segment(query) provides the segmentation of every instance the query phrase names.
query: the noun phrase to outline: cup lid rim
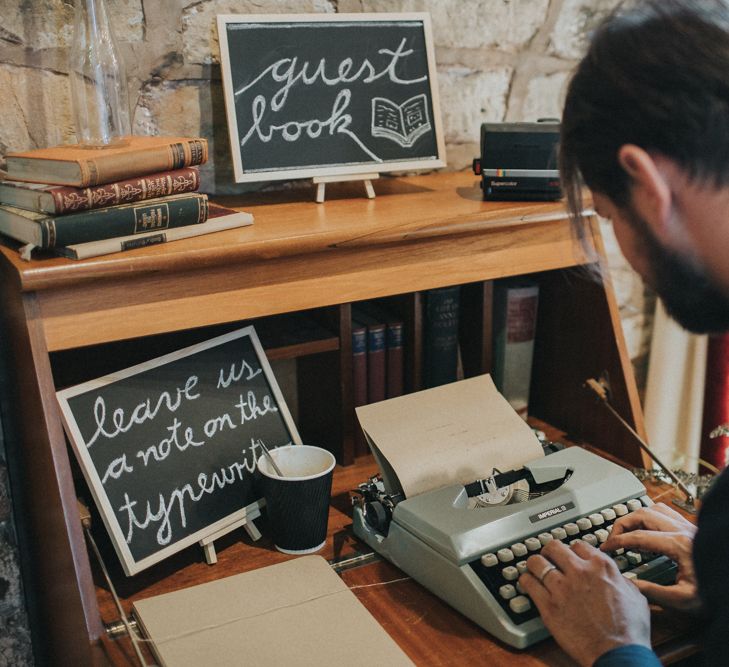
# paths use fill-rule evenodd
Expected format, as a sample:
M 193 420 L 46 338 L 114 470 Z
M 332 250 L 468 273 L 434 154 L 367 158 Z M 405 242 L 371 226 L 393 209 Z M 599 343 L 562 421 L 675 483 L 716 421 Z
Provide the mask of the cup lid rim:
M 295 447 L 302 448 L 316 449 L 324 452 L 331 457 L 331 463 L 326 469 L 315 474 L 304 476 L 280 476 L 274 473 L 269 473 L 262 469 L 260 464 L 262 460 L 267 460 L 265 452 L 256 460 L 256 467 L 260 473 L 268 478 L 283 481 L 305 481 L 321 477 L 332 471 L 336 464 L 336 458 L 330 451 L 323 448 L 311 445 L 297 444 L 292 444 L 270 449 L 271 453 L 278 450 L 291 448 Z

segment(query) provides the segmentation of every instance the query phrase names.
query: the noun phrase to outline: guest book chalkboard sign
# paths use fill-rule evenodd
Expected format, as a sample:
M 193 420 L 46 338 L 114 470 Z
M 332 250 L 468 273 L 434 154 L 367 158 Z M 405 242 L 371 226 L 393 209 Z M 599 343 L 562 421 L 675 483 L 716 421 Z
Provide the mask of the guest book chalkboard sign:
M 241 182 L 433 168 L 443 166 L 445 161 L 429 14 L 254 15 L 221 15 L 217 17 L 226 106 L 236 181 Z
M 256 460 L 261 454 L 259 439 L 272 448 L 301 441 L 253 327 L 247 327 L 144 363 L 58 392 L 64 425 L 86 479 L 127 575 L 132 575 L 178 551 L 245 518 L 246 514 L 258 509 L 260 502 L 252 484 Z

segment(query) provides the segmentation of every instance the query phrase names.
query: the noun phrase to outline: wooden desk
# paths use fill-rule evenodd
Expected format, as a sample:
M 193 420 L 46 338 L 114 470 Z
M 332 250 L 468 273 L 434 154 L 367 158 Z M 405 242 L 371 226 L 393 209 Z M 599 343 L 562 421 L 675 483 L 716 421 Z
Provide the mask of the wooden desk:
M 469 667 L 486 664 L 498 667 L 571 667 L 575 664 L 550 638 L 524 650 L 514 649 L 495 639 L 387 561 L 377 562 L 343 571 L 341 576 L 363 604 L 416 664 L 425 667 Z M 266 536 L 264 523 L 264 536 L 260 542 L 251 542 L 242 530 L 227 539 L 227 545 L 219 554 L 219 563 L 212 567 L 204 564 L 198 554 L 191 562 L 182 555 L 175 562 L 158 568 L 177 569 L 171 574 L 152 571 L 139 577 L 134 587 L 122 588 L 124 610 L 129 611 L 133 601 L 179 588 L 283 561 L 291 557 L 276 551 Z M 329 560 L 340 560 L 370 550 L 352 534 L 350 491 L 377 471 L 371 456 L 365 456 L 349 467 L 337 467 L 333 486 L 328 541 L 320 555 Z M 653 608 L 653 646 L 666 665 L 696 651 L 691 634 L 695 629 L 690 618 Z M 110 659 L 120 667 L 138 665 L 128 638 L 105 643 Z M 102 584 L 97 587 L 103 618 L 109 620 L 118 618 L 111 596 Z M 673 491 L 668 485 L 648 484 L 649 494 L 668 503 Z M 115 557 L 110 550 L 109 562 Z
M 322 363 L 308 356 L 332 400 L 324 409 L 306 411 L 320 421 L 320 432 L 346 464 L 352 461 L 351 436 L 354 420 L 351 408 L 351 301 L 406 295 L 410 341 L 410 389 L 417 389 L 422 341 L 419 323 L 422 290 L 457 284 L 476 286 L 484 298 L 463 316 L 476 352 L 469 374 L 490 371 L 490 316 L 485 281 L 528 273 L 540 281 L 540 308 L 530 402 L 533 414 L 621 458 L 637 463 L 642 460 L 635 445 L 582 387 L 586 378 L 609 372 L 614 406 L 641 432 L 644 424 L 611 284 L 581 267 L 599 268 L 602 245 L 596 220 L 587 221 L 585 244 L 576 241 L 561 203 L 489 203 L 482 201 L 477 179 L 466 172 L 377 181 L 377 199 L 362 199 L 359 190 L 333 189 L 323 206 L 310 202 L 308 190 L 226 200 L 254 213 L 254 226 L 79 262 L 56 257 L 22 262 L 13 246 L 0 246 L 3 339 L 7 345 L 10 382 L 7 449 L 23 557 L 32 600 L 31 613 L 51 657 L 75 665 L 91 664 L 104 630 L 75 500 L 82 483 L 75 477 L 54 394 L 58 387 L 130 365 L 129 338 L 138 343 L 134 354 L 153 356 L 153 335 L 175 332 L 206 336 L 207 326 L 236 325 L 251 318 L 321 308 L 333 327 L 335 352 Z M 201 567 L 190 569 L 188 585 L 223 570 Z M 170 572 L 155 569 L 161 587 Z M 73 353 L 72 364 L 61 363 L 64 355 Z

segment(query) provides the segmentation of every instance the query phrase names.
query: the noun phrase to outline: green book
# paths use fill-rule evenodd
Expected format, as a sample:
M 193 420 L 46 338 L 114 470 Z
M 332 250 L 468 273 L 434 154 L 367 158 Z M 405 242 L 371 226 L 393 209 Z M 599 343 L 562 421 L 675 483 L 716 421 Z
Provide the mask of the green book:
M 459 338 L 460 285 L 428 290 L 425 294 L 424 325 L 424 387 L 429 388 L 440 386 L 457 380 L 458 374 Z
M 208 216 L 207 195 L 196 193 L 187 193 L 134 203 L 60 216 L 55 216 L 17 208 L 7 205 L 0 205 L 0 232 L 16 240 L 44 249 L 55 248 L 74 244 L 158 231 L 205 222 Z
M 528 414 L 529 399 L 538 307 L 539 286 L 537 282 L 523 277 L 497 281 L 494 291 L 494 307 L 493 311 L 494 329 L 493 367 L 492 376 L 497 388 L 517 412 L 525 419 Z

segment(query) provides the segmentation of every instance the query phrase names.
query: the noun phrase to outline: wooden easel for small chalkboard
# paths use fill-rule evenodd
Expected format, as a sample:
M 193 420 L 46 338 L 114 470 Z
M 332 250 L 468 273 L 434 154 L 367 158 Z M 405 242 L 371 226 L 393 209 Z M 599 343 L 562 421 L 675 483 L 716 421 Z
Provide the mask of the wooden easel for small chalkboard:
M 221 529 L 215 533 L 207 536 L 199 541 L 199 545 L 203 548 L 205 557 L 207 564 L 212 565 L 217 563 L 217 554 L 214 546 L 214 542 L 230 532 L 239 528 L 243 527 L 254 542 L 261 538 L 261 534 L 253 522 L 253 520 L 260 517 L 260 510 L 256 507 L 248 509 L 245 517 Z
M 315 198 L 317 203 L 323 203 L 325 199 L 325 188 L 327 183 L 354 181 L 364 181 L 364 185 L 367 198 L 372 199 L 376 197 L 372 181 L 380 177 L 379 173 L 361 174 L 313 177 L 312 182 L 316 186 L 316 194 Z

